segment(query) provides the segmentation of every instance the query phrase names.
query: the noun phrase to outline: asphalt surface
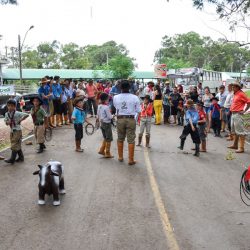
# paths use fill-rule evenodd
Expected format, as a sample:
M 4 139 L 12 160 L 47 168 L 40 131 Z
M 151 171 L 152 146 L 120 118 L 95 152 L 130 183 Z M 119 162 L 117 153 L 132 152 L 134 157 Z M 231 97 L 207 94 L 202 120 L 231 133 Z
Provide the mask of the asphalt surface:
M 25 163 L 10 165 L 0 161 L 0 250 L 24 249 L 69 250 L 86 249 L 90 250 L 109 249 L 150 250 L 173 249 L 162 224 L 154 189 L 150 183 L 148 170 L 144 154 L 148 154 L 164 206 L 164 210 L 169 219 L 179 249 L 216 249 L 220 250 L 229 249 L 250 249 L 249 227 L 250 223 L 250 209 L 241 203 L 239 195 L 239 184 L 241 175 L 245 167 L 250 164 L 249 145 L 245 154 L 237 155 L 235 160 L 229 161 L 224 160 L 227 152 L 225 139 L 214 138 L 210 134 L 208 140 L 208 153 L 202 154 L 200 158 L 194 157 L 191 153 L 191 139 L 187 139 L 186 152 L 181 152 L 177 149 L 181 128 L 172 126 L 152 126 L 152 147 L 148 152 L 142 147 L 136 149 L 136 158 L 138 164 L 132 167 L 127 165 L 127 161 L 120 164 L 117 160 L 116 147 L 113 142 L 112 148 L 115 158 L 110 160 L 102 159 L 97 153 L 102 137 L 100 131 L 91 136 L 85 136 L 83 143 L 85 150 L 83 154 L 74 152 L 74 130 L 70 128 L 61 128 L 53 131 L 53 140 L 47 144 L 47 149 L 45 153 L 39 155 L 35 153 L 35 146 L 23 146 L 25 157 Z M 47 202 L 45 206 L 37 206 L 38 192 L 38 177 L 31 174 L 37 169 L 37 164 L 45 163 L 49 160 L 59 160 L 65 165 L 65 183 L 67 195 L 61 197 L 61 207 L 53 207 L 51 197 L 47 197 Z M 1 153 L 8 157 L 10 151 Z M 126 160 L 127 150 L 124 155 Z

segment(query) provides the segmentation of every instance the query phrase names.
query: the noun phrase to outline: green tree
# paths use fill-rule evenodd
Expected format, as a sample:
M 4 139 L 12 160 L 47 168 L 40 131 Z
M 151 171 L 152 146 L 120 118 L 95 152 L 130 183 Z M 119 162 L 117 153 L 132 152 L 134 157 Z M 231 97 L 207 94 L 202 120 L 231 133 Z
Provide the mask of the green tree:
M 110 62 L 109 67 L 113 77 L 119 79 L 125 79 L 132 75 L 133 72 L 135 67 L 132 59 L 124 55 L 118 55 L 111 59 Z

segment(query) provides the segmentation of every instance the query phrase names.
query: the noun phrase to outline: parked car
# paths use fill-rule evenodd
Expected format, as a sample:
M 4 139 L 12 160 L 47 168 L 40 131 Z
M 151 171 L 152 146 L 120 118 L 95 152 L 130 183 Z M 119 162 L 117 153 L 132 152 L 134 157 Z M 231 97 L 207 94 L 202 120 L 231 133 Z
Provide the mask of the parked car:
M 4 116 L 7 111 L 7 104 L 6 104 L 9 99 L 15 99 L 17 103 L 17 110 L 20 111 L 21 111 L 20 102 L 23 97 L 25 104 L 23 108 L 23 111 L 26 112 L 30 112 L 31 108 L 32 108 L 32 104 L 30 100 L 36 96 L 38 96 L 38 94 L 25 94 L 23 95 L 18 95 L 14 96 L 6 95 L 0 96 L 0 115 Z

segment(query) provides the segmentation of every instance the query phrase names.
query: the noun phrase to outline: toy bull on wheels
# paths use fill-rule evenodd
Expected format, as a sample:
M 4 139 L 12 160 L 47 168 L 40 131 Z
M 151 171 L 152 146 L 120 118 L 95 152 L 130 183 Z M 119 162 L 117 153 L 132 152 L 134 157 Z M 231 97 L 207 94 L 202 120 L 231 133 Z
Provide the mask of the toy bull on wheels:
M 59 162 L 57 161 L 51 161 L 44 165 L 39 165 L 37 166 L 41 169 L 39 170 L 34 172 L 33 175 L 38 175 L 39 173 L 39 182 L 38 186 L 39 190 L 39 197 L 38 204 L 40 205 L 44 205 L 45 203 L 45 194 L 51 195 L 52 193 L 53 197 L 53 205 L 56 206 L 60 205 L 59 193 L 60 194 L 65 194 L 64 183 L 63 171 L 64 171 L 63 165 Z

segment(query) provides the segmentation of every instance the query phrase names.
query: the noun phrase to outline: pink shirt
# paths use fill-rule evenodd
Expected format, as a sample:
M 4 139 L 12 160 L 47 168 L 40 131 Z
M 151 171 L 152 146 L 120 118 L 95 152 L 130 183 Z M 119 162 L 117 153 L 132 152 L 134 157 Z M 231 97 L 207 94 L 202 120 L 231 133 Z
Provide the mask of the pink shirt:
M 86 91 L 88 95 L 89 98 L 91 98 L 95 97 L 95 95 L 97 91 L 96 87 L 94 86 L 96 85 L 91 85 L 87 84 L 86 87 Z

